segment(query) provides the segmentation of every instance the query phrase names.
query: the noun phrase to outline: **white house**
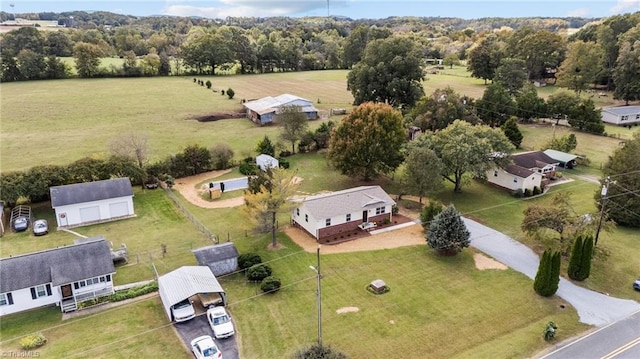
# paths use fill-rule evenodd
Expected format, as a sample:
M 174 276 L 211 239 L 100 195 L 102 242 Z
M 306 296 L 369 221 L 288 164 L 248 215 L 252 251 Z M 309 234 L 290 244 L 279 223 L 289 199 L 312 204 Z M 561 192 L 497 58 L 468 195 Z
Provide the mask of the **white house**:
M 392 219 L 392 209 L 396 202 L 379 186 L 361 186 L 344 190 L 323 194 L 308 197 L 301 201 L 300 205 L 292 211 L 292 220 L 294 225 L 306 231 L 320 242 L 325 242 L 338 239 L 341 234 L 358 230 L 359 226 L 381 222 Z
M 130 180 L 126 178 L 114 179 L 50 187 L 51 204 L 55 212 L 58 227 L 65 227 L 78 226 L 120 219 L 135 216 L 133 204 L 133 193 Z
M 311 101 L 291 94 L 283 94 L 275 97 L 266 97 L 244 103 L 244 107 L 248 118 L 254 122 L 261 125 L 272 123 L 282 107 L 289 106 L 298 106 L 302 112 L 306 114 L 308 119 L 318 119 L 318 109 L 316 109 Z
M 277 168 L 279 165 L 279 161 L 275 158 L 269 155 L 265 154 L 261 154 L 256 157 L 256 163 L 259 168 L 263 171 L 265 171 L 269 168 Z
M 559 165 L 559 161 L 553 159 L 543 152 L 539 151 L 532 151 L 530 152 L 526 152 L 514 154 L 512 156 L 513 163 L 518 166 L 522 167 L 531 171 L 537 172 L 543 175 L 543 177 L 551 177 L 555 175 L 556 170 Z
M 513 191 L 520 190 L 523 192 L 528 189 L 531 191 L 537 186 L 540 190 L 543 177 L 542 173 L 535 172 L 519 166 L 512 164 L 503 169 L 497 168 L 491 170 L 487 172 L 487 181 L 496 185 Z
M 601 110 L 602 119 L 604 122 L 622 126 L 631 126 L 640 124 L 640 106 L 620 106 L 622 107 L 604 108 Z
M 113 276 L 115 272 L 109 245 L 103 237 L 96 237 L 80 243 L 48 250 L 9 257 L 0 259 L 0 316 L 6 315 L 45 306 L 56 305 L 60 307 L 63 312 L 77 310 L 77 303 L 101 296 L 113 294 Z

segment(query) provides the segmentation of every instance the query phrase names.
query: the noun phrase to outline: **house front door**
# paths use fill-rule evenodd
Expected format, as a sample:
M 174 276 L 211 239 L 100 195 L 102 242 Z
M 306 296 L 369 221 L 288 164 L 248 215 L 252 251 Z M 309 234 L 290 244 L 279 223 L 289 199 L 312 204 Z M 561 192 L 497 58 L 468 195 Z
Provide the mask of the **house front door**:
M 69 284 L 61 286 L 62 297 L 63 299 L 67 298 L 72 297 L 73 293 L 72 294 L 71 284 Z
M 366 210 L 364 211 L 363 212 L 362 219 L 364 224 L 365 223 L 368 221 L 368 211 Z

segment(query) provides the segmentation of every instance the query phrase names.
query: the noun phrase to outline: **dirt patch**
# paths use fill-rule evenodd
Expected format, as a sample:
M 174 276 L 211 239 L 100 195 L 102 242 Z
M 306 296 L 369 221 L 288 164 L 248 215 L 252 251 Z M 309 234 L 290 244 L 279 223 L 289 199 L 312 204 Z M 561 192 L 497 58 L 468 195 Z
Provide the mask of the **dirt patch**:
M 341 314 L 353 312 L 358 312 L 359 310 L 359 308 L 357 307 L 342 307 L 344 308 L 339 308 L 336 312 L 337 314 Z
M 230 170 L 213 171 L 202 173 L 194 176 L 184 177 L 177 180 L 173 187 L 176 190 L 189 202 L 197 206 L 204 208 L 224 208 L 240 206 L 244 204 L 244 196 L 214 201 L 208 201 L 202 198 L 201 196 L 208 191 L 208 186 L 204 184 L 197 188 L 197 184 L 223 175 L 232 171 Z
M 220 120 L 225 119 L 242 118 L 246 118 L 245 112 L 221 112 L 215 113 L 205 115 L 197 116 L 190 119 L 195 120 L 199 122 L 208 122 Z
M 474 258 L 475 264 L 477 269 L 482 270 L 492 269 L 505 270 L 509 268 L 506 265 L 484 255 L 479 253 L 475 253 Z

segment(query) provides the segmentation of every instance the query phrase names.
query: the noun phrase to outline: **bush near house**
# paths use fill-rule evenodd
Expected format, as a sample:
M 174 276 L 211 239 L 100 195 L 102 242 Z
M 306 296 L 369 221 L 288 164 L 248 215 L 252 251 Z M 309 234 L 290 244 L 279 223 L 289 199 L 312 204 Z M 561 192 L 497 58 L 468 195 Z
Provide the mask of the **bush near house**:
M 46 344 L 47 340 L 45 336 L 41 332 L 37 332 L 24 337 L 20 340 L 20 344 L 21 348 L 25 350 L 29 350 L 34 349 Z
M 272 271 L 271 267 L 265 264 L 259 264 L 248 269 L 247 272 L 247 277 L 250 281 L 254 281 L 258 282 L 261 281 L 267 277 L 271 276 L 272 272 Z
M 248 253 L 246 253 L 239 255 L 238 260 L 238 267 L 243 270 L 251 267 L 258 264 L 262 263 L 262 260 L 259 254 L 252 252 Z
M 262 281 L 260 288 L 263 292 L 268 293 L 274 293 L 278 291 L 280 289 L 281 285 L 281 280 L 278 278 L 271 276 L 265 277 Z

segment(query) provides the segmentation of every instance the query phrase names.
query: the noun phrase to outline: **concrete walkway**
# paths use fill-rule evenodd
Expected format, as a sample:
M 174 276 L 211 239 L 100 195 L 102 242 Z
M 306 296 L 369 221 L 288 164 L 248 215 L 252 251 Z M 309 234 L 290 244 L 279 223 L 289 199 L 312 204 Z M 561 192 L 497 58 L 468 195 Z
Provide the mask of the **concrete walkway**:
M 603 326 L 622 319 L 640 310 L 640 305 L 637 301 L 614 298 L 576 285 L 561 277 L 558 290 L 556 294 L 576 308 L 581 322 L 597 326 Z M 513 269 L 524 274 L 534 280 L 539 264 L 539 257 L 528 247 L 501 233 L 472 220 L 463 217 L 464 222 L 471 234 L 471 246 L 489 255 Z

